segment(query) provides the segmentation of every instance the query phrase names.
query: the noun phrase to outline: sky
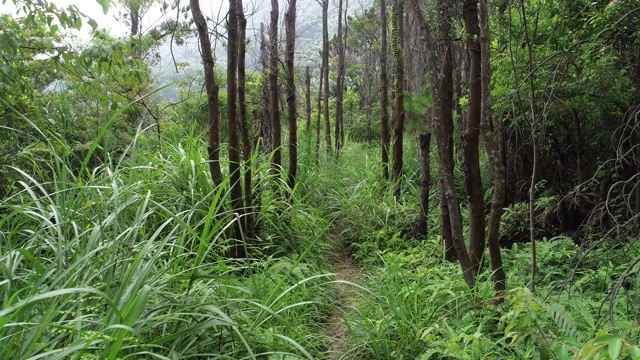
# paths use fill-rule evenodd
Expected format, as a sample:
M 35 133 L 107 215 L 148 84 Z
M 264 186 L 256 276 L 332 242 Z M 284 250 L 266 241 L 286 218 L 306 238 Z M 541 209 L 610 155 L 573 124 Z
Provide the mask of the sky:
M 75 5 L 85 15 L 95 20 L 100 28 L 106 28 L 114 35 L 124 35 L 129 31 L 128 26 L 115 19 L 119 11 L 117 1 L 113 1 L 107 14 L 104 14 L 102 7 L 97 0 L 47 0 L 60 8 L 64 8 L 70 5 Z M 211 17 L 219 11 L 222 5 L 222 11 L 226 11 L 227 5 L 227 1 L 223 0 L 200 0 L 201 8 L 204 14 Z M 164 20 L 166 15 L 163 15 L 156 6 L 143 20 L 143 29 L 151 27 L 158 24 Z M 16 14 L 17 7 L 14 2 L 20 3 L 25 0 L 0 0 L 0 13 L 5 13 Z M 81 38 L 89 39 L 89 32 L 84 30 L 76 34 Z M 181 0 L 182 6 L 187 4 L 188 0 Z M 175 12 L 170 16 L 175 16 Z

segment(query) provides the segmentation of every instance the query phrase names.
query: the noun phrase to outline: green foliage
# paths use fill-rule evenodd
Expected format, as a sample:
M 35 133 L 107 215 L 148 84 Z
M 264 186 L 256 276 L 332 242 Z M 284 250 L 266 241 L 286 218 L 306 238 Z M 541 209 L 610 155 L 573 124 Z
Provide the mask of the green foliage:
M 311 252 L 317 258 L 324 258 L 321 243 L 327 226 L 293 199 L 287 204 L 288 232 L 273 233 L 251 252 L 255 261 L 233 262 L 223 256 L 230 244 L 225 229 L 238 218 L 224 211 L 228 191 L 226 186 L 212 188 L 202 143 L 188 134 L 167 130 L 167 142 L 148 139 L 140 132 L 122 156 L 113 157 L 84 176 L 77 178 L 63 153 L 53 148 L 39 154 L 49 161 L 35 164 L 29 172 L 16 168 L 19 178 L 0 210 L 4 215 L 0 221 L 0 309 L 0 358 L 57 357 L 97 358 L 150 357 L 173 358 L 198 357 L 256 357 L 266 354 L 287 354 L 310 359 L 320 352 L 323 336 L 317 325 L 328 311 L 328 279 L 316 263 L 306 260 Z M 297 253 L 276 250 L 292 232 L 308 237 L 305 245 L 296 247 Z M 50 133 L 42 144 L 65 144 Z M 264 197 L 263 209 L 274 208 L 276 200 Z M 274 221 L 270 210 L 264 210 L 263 221 Z M 40 169 L 41 164 L 49 164 L 50 169 Z M 315 220 L 317 227 L 308 227 Z

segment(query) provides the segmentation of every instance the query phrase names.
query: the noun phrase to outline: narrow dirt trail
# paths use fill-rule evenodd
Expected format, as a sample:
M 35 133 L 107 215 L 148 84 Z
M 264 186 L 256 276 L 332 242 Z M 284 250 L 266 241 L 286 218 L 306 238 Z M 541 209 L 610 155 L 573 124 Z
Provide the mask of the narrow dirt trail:
M 325 359 L 330 360 L 337 360 L 342 359 L 349 349 L 351 342 L 351 337 L 344 318 L 345 314 L 351 310 L 353 297 L 355 297 L 356 287 L 342 282 L 357 282 L 362 274 L 362 270 L 356 261 L 352 258 L 346 245 L 340 236 L 336 236 L 336 242 L 334 245 L 334 272 L 336 275 L 334 286 L 334 290 L 337 296 L 335 304 L 335 308 L 329 319 L 325 329 L 330 342 Z

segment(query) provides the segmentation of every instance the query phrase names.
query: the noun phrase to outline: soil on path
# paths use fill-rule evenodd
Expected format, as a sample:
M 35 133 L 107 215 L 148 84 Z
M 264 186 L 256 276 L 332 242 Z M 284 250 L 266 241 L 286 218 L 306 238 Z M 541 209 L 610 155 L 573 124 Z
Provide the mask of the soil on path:
M 356 282 L 362 276 L 362 271 L 360 267 L 350 254 L 347 246 L 338 235 L 337 240 L 334 246 L 334 273 L 336 273 L 334 288 L 336 296 L 335 308 L 329 319 L 325 329 L 330 342 L 326 357 L 327 360 L 338 360 L 343 358 L 349 350 L 351 343 L 351 339 L 349 331 L 345 321 L 345 314 L 351 310 L 351 304 L 356 292 L 356 288 L 351 285 L 344 282 Z

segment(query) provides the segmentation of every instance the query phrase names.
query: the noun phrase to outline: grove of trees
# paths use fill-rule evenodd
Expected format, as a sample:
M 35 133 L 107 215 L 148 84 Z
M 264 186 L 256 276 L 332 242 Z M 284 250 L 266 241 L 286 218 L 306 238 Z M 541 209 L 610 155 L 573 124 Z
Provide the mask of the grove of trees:
M 393 359 L 397 358 L 640 359 L 640 14 L 640 5 L 635 1 L 538 0 L 498 1 L 406 0 L 380 1 L 274 0 L 262 4 L 230 0 L 218 9 L 198 0 L 96 0 L 127 31 L 119 36 L 73 5 L 63 7 L 49 0 L 13 0 L 11 11 L 0 19 L 0 359 L 66 358 L 262 358 Z M 169 59 L 179 79 L 167 85 L 158 82 L 158 63 Z M 191 63 L 176 61 L 176 48 L 191 48 L 196 55 Z M 163 98 L 161 90 L 176 86 L 178 100 Z

